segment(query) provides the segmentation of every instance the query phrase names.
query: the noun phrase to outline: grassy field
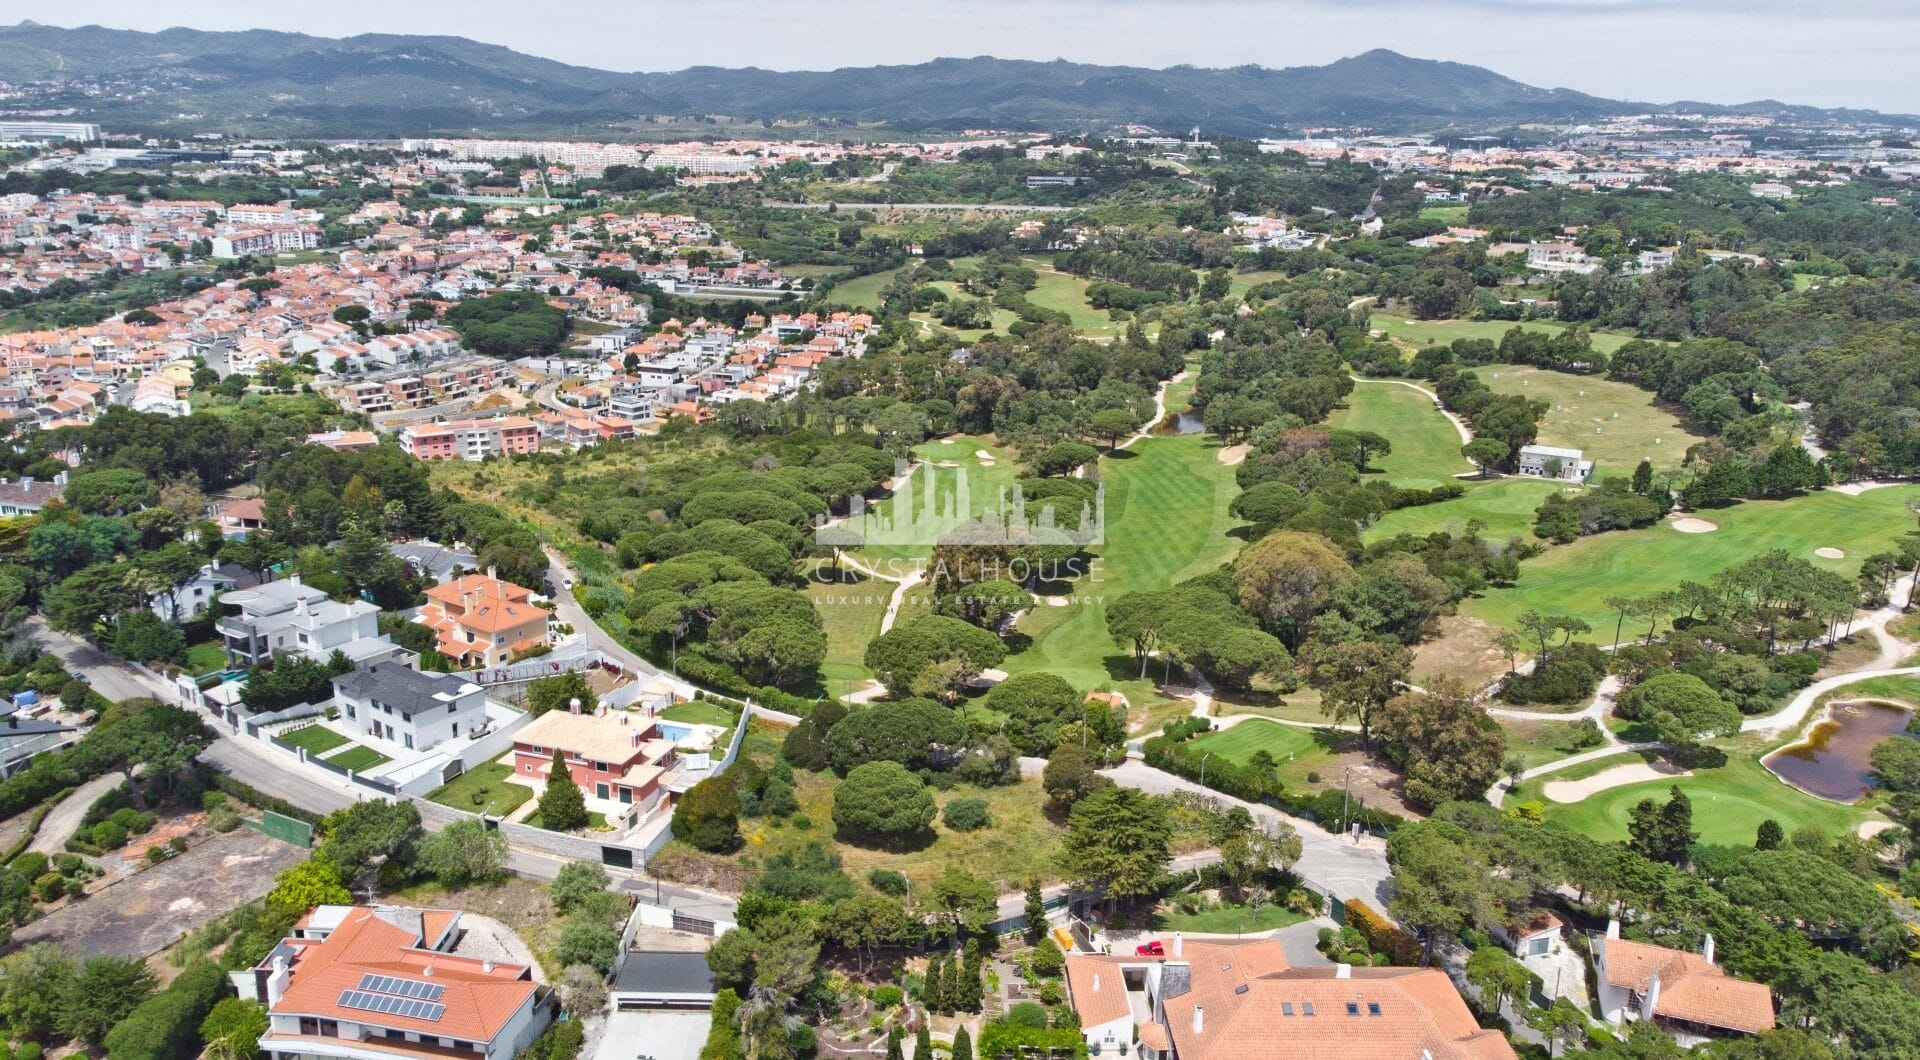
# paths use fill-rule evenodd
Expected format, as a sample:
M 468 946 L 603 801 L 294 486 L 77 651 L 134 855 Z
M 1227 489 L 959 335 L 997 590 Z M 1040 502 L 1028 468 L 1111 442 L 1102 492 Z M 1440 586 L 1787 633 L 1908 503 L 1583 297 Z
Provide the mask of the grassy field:
M 467 812 L 501 816 L 508 815 L 534 795 L 531 788 L 508 779 L 512 774 L 512 767 L 496 762 L 488 762 L 468 770 L 447 784 L 431 792 L 427 797 L 432 801 Z
M 335 765 L 358 772 L 366 770 L 391 761 L 390 757 L 369 747 L 354 745 L 348 749 L 327 757 L 327 761 Z
M 1865 556 L 1888 548 L 1915 525 L 1908 505 L 1920 492 L 1920 487 L 1895 487 L 1853 496 L 1827 491 L 1781 501 L 1747 501 L 1732 507 L 1699 514 L 1720 527 L 1712 533 L 1683 534 L 1664 522 L 1645 529 L 1605 533 L 1554 549 L 1524 564 L 1520 583 L 1462 603 L 1462 614 L 1509 626 L 1519 614 L 1530 609 L 1557 610 L 1581 617 L 1596 628 L 1590 639 L 1604 642 L 1611 634 L 1613 619 L 1603 600 L 1609 595 L 1643 596 L 1675 587 L 1682 580 L 1704 581 L 1717 571 L 1777 548 L 1818 566 L 1852 576 Z M 1838 547 L 1848 554 L 1843 560 L 1815 557 L 1815 548 Z
M 1669 786 L 1678 786 L 1692 803 L 1693 825 L 1704 843 L 1751 845 L 1760 822 L 1773 818 L 1789 834 L 1802 827 L 1815 827 L 1833 836 L 1853 829 L 1870 815 L 1866 809 L 1819 800 L 1785 784 L 1752 757 L 1734 755 L 1724 767 L 1696 771 L 1693 775 L 1651 781 L 1605 790 L 1574 804 L 1546 802 L 1549 821 L 1603 840 L 1626 839 L 1629 810 L 1643 798 L 1666 802 Z M 1538 798 L 1538 780 L 1522 788 L 1521 798 Z M 1603 760 L 1615 766 L 1633 762 L 1633 756 L 1623 755 Z
M 888 597 L 894 588 L 894 583 L 864 579 L 839 585 L 808 582 L 807 592 L 822 620 L 827 639 L 827 654 L 820 668 L 829 695 L 843 695 L 873 677 L 863 661 L 866 646 L 879 632 Z
M 1466 224 L 1471 207 L 1467 205 L 1430 205 L 1422 208 L 1417 216 L 1422 220 L 1431 221 L 1449 225 L 1457 226 Z
M 1434 408 L 1432 400 L 1411 387 L 1388 381 L 1358 382 L 1343 408 L 1336 411 L 1327 421 L 1331 427 L 1371 431 L 1388 438 L 1394 449 L 1389 455 L 1370 460 L 1393 485 L 1414 488 L 1431 488 L 1453 480 L 1454 474 L 1473 471 L 1473 466 L 1461 454 L 1462 441 L 1456 429 L 1443 413 Z
M 1291 278 L 1286 272 L 1278 270 L 1255 270 L 1235 273 L 1231 276 L 1229 296 L 1233 298 L 1241 298 L 1252 288 L 1270 282 L 1288 282 Z
M 932 482 L 935 514 L 917 519 L 914 532 L 920 540 L 929 541 L 990 509 L 999 509 L 1002 490 L 1009 493 L 1020 474 L 1016 452 L 999 446 L 991 436 L 956 435 L 949 439 L 928 442 L 914 448 L 915 457 L 927 462 L 915 469 L 905 489 L 870 506 L 869 510 L 878 520 L 896 520 L 896 508 L 904 503 L 917 515 L 926 515 L 928 482 Z M 860 561 L 892 574 L 887 561 L 924 559 L 932 553 L 930 544 L 877 544 L 860 547 L 855 554 Z M 969 500 L 966 513 L 958 511 L 959 486 L 964 475 Z M 981 460 L 976 454 L 983 451 L 990 454 L 992 463 Z M 950 462 L 958 467 L 930 466 Z
M 1688 430 L 1671 410 L 1656 405 L 1650 393 L 1632 385 L 1591 376 L 1581 376 L 1517 365 L 1492 365 L 1474 371 L 1492 390 L 1552 403 L 1540 425 L 1539 443 L 1582 449 L 1596 463 L 1598 475 L 1629 475 L 1642 458 L 1650 459 L 1656 468 L 1673 468 L 1681 465 L 1688 447 L 1701 438 Z
M 280 734 L 279 738 L 289 744 L 304 749 L 312 756 L 323 756 L 327 753 L 348 745 L 351 741 L 346 737 L 323 726 L 315 724 L 289 733 Z
M 876 309 L 880 308 L 882 292 L 892 281 L 898 270 L 891 270 L 855 278 L 835 285 L 828 294 L 828 300 L 861 308 Z
M 731 711 L 707 702 L 688 702 L 673 705 L 660 712 L 660 717 L 669 721 L 691 724 L 711 725 L 729 729 L 735 724 L 736 716 Z
M 1846 700 L 1880 698 L 1895 702 L 1920 705 L 1920 678 L 1895 676 L 1869 679 L 1838 688 L 1820 697 L 1819 702 L 1824 703 L 1839 700 Z
M 1496 343 L 1515 326 L 1552 335 L 1566 329 L 1566 325 L 1547 321 L 1522 321 L 1412 320 L 1376 312 L 1370 317 L 1370 327 L 1406 344 L 1417 347 L 1430 343 L 1449 344 L 1456 339 L 1488 339 Z M 1634 339 L 1632 335 L 1608 332 L 1592 332 L 1592 344 L 1595 349 L 1610 354 Z
M 1439 503 L 1401 509 L 1385 514 L 1362 535 L 1369 542 L 1388 538 L 1404 533 L 1423 534 L 1441 531 L 1464 531 L 1469 522 L 1477 520 L 1485 524 L 1484 535 L 1499 541 L 1515 535 L 1531 538 L 1535 512 L 1546 496 L 1559 488 L 1553 484 L 1530 478 L 1513 477 L 1476 483 L 1472 480 L 1460 480 L 1469 490 L 1464 496 Z
M 1127 649 L 1113 641 L 1105 629 L 1105 604 L 1126 593 L 1161 588 L 1209 571 L 1231 558 L 1242 542 L 1228 533 L 1238 522 L 1226 509 L 1237 492 L 1232 468 L 1218 461 L 1218 443 L 1202 435 L 1151 438 L 1101 463 L 1106 488 L 1104 544 L 1094 548 L 1098 562 L 1061 595 L 1069 598 L 1065 606 L 1038 606 L 1020 621 L 1019 631 L 1031 639 L 1031 647 L 1003 665 L 1011 674 L 1039 670 L 1054 672 L 1081 689 L 1096 689 L 1133 676 L 1135 669 Z M 1111 684 L 1134 698 L 1136 688 Z
M 959 865 L 978 876 L 992 881 L 1002 893 L 1019 890 L 1030 878 L 1055 879 L 1059 840 L 1065 830 L 1043 814 L 1045 798 L 1037 778 L 1028 778 L 1014 786 L 984 789 L 962 784 L 935 796 L 941 807 L 955 798 L 974 796 L 987 800 L 990 826 L 971 832 L 954 832 L 935 819 L 933 841 L 922 849 L 905 851 L 876 850 L 835 841 L 832 819 L 832 792 L 838 782 L 831 774 L 798 773 L 796 791 L 802 814 L 812 825 L 804 829 L 763 820 L 742 821 L 745 855 L 760 859 L 782 850 L 800 850 L 810 841 L 824 841 L 842 856 L 847 873 L 860 881 L 875 868 L 901 871 L 916 885 L 926 885 L 949 864 Z
M 1024 263 L 1036 269 L 1038 276 L 1037 287 L 1026 296 L 1036 306 L 1065 313 L 1070 317 L 1072 325 L 1081 335 L 1092 338 L 1110 338 L 1124 333 L 1126 325 L 1113 322 L 1104 310 L 1095 309 L 1088 304 L 1086 297 L 1089 280 L 1057 271 L 1043 259 L 1024 259 Z
M 1334 747 L 1350 739 L 1357 744 L 1357 736 L 1349 737 L 1335 730 L 1306 728 L 1261 720 L 1249 720 L 1228 729 L 1200 735 L 1192 743 L 1192 748 L 1199 754 L 1209 753 L 1244 765 L 1257 751 L 1264 750 L 1275 760 L 1277 772 L 1291 790 L 1308 785 L 1306 774 L 1311 771 L 1322 771 L 1329 767 L 1334 757 Z

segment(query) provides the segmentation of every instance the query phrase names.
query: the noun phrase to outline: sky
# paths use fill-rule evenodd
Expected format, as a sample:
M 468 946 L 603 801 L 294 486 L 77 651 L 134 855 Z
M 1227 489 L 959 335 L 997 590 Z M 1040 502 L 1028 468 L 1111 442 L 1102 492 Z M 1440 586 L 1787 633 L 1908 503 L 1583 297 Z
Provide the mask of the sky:
M 561 61 L 615 70 L 671 70 L 697 65 L 809 69 L 919 62 L 940 56 L 976 56 L 1156 66 L 1315 65 L 1378 47 L 1426 58 L 1472 63 L 1540 87 L 1565 87 L 1612 98 L 1659 102 L 1689 99 L 1728 104 L 1766 97 L 1825 107 L 1851 106 L 1920 115 L 1920 80 L 1911 76 L 1911 58 L 1920 48 L 1920 3 L 1913 0 L 810 0 L 418 0 L 331 0 L 323 4 L 262 5 L 255 0 L 193 0 L 186 4 L 155 4 L 148 0 L 8 0 L 3 17 L 67 26 L 93 23 L 117 28 L 282 29 L 333 37 L 375 32 L 461 35 Z

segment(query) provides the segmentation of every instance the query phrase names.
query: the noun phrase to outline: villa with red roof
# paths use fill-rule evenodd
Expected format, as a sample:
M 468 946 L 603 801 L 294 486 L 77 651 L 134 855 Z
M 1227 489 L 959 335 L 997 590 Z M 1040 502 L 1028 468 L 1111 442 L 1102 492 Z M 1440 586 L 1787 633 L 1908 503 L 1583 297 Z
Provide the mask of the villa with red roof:
M 438 639 L 437 650 L 463 668 L 501 665 L 516 655 L 548 644 L 548 611 L 531 603 L 531 590 L 497 578 L 491 567 L 485 575 L 473 573 L 423 591 L 429 600 L 419 611 L 418 621 L 434 630 Z
M 323 905 L 312 909 L 257 967 L 230 973 L 238 996 L 267 1005 L 269 1028 L 257 1043 L 265 1060 L 290 1060 L 323 1057 L 345 1060 L 392 1060 L 396 1058 L 508 1060 L 539 1036 L 551 1020 L 555 1006 L 551 988 L 537 981 L 530 967 L 462 953 L 461 912 L 451 910 Z
M 1760 1034 L 1775 1027 L 1776 1017 L 1771 990 L 1765 985 L 1731 977 L 1714 962 L 1714 937 L 1706 935 L 1702 954 L 1620 938 L 1618 921 L 1611 921 L 1605 936 L 1592 938 L 1591 954 L 1598 977 L 1600 1010 L 1605 1018 L 1617 1025 L 1636 1020 L 1653 1020 L 1686 1048 L 1719 1036 Z
M 1164 956 L 1073 954 L 1067 958 L 1068 993 L 1091 1056 L 1124 1056 L 1136 1052 L 1144 1060 L 1514 1060 L 1517 1053 L 1499 1031 L 1480 1027 L 1447 975 L 1436 968 L 1382 967 L 1292 967 L 1278 938 L 1185 940 L 1176 932 Z

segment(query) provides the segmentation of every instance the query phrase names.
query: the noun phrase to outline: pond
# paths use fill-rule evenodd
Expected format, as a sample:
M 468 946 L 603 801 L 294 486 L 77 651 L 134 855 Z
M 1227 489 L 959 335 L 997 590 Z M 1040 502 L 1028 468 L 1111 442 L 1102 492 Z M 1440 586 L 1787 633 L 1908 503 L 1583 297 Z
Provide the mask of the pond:
M 1823 720 L 1817 722 L 1804 741 L 1787 746 L 1764 758 L 1763 764 L 1787 783 L 1820 798 L 1849 803 L 1857 801 L 1874 787 L 1869 760 L 1870 749 L 1886 737 L 1905 734 L 1911 711 L 1893 704 L 1875 701 L 1841 701 L 1830 705 Z

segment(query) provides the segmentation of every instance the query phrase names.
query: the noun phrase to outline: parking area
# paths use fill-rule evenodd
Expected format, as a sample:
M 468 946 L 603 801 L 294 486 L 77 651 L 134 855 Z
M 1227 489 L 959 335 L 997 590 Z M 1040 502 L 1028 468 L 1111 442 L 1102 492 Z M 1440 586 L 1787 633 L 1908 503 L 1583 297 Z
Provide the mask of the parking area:
M 697 1060 L 711 1027 L 711 1013 L 700 1011 L 629 1011 L 614 1011 L 608 1016 L 595 1060 Z
M 235 907 L 265 896 L 279 873 L 305 859 L 307 852 L 246 827 L 195 844 L 178 857 L 134 874 L 19 929 L 14 935 L 16 945 L 51 939 L 77 949 L 83 956 L 148 956 Z

